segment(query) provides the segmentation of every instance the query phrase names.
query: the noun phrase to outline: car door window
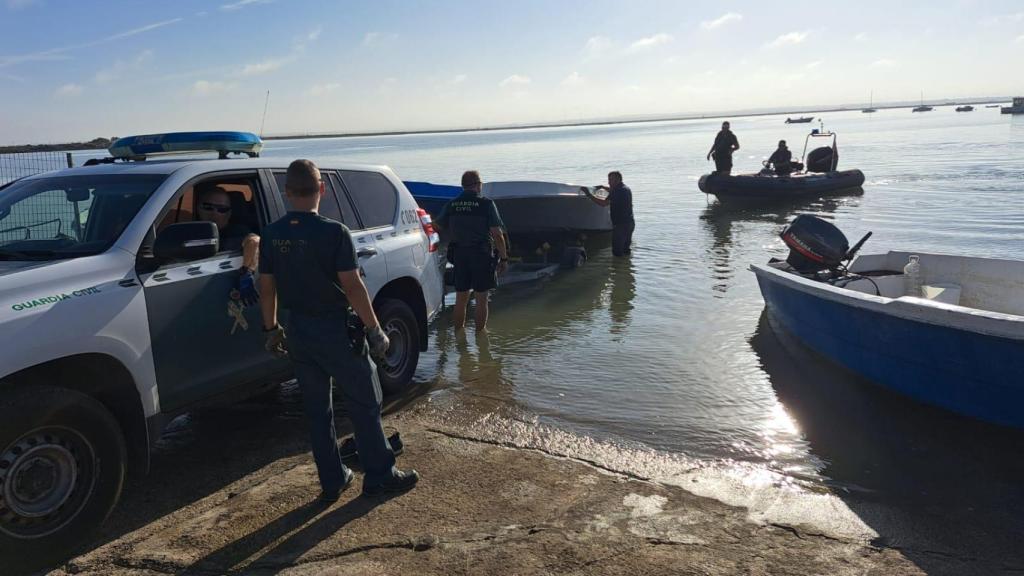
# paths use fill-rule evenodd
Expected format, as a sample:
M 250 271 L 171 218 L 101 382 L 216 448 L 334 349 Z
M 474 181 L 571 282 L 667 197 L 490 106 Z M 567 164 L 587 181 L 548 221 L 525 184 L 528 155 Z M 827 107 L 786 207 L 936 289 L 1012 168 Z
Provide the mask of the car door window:
M 356 171 L 340 171 L 339 174 L 345 187 L 354 203 L 365 228 L 371 228 L 389 226 L 394 223 L 397 200 L 397 191 L 384 175 L 376 172 Z
M 334 184 L 329 172 L 322 171 L 321 175 L 325 185 L 325 193 L 320 202 L 319 213 L 324 216 L 343 223 L 350 228 L 355 227 L 355 216 L 347 205 L 343 208 L 339 202 L 334 189 Z M 293 209 L 285 192 L 286 172 L 273 172 L 279 193 L 287 210 Z
M 262 224 L 258 177 L 254 174 L 212 176 L 199 181 L 193 181 L 183 186 L 165 208 L 163 213 L 157 220 L 155 228 L 155 236 L 171 225 L 177 223 L 198 221 L 202 219 L 203 213 L 198 209 L 205 191 L 215 187 L 226 196 L 231 209 L 227 217 L 226 228 L 221 231 L 221 253 L 236 252 L 241 251 L 242 238 L 251 233 L 258 234 Z M 151 247 L 154 235 L 151 234 L 143 243 L 140 253 L 147 259 L 151 256 Z M 170 266 L 180 265 L 175 263 L 166 263 Z M 214 202 L 220 206 L 224 204 Z
M 357 230 L 362 228 L 356 215 L 356 212 L 337 174 L 332 173 L 330 179 L 333 184 L 340 208 L 344 218 L 342 222 L 352 230 Z

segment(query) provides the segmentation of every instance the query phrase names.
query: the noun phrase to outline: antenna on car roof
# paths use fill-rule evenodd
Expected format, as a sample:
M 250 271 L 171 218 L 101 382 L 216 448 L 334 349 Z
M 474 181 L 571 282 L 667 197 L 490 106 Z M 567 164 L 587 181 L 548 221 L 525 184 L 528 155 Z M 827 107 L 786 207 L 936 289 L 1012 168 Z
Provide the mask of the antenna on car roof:
M 262 139 L 265 122 L 266 115 L 269 99 L 270 92 L 268 89 L 266 93 L 264 112 L 263 110 L 263 116 L 261 121 L 261 125 L 259 133 L 260 138 Z

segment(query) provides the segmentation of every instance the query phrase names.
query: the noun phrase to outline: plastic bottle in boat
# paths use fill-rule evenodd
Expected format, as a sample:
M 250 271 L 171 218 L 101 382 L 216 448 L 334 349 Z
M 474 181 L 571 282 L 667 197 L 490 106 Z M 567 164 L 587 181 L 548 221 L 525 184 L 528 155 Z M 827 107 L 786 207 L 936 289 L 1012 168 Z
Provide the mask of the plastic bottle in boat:
M 918 297 L 922 297 L 922 290 L 921 269 L 918 255 L 910 255 L 908 264 L 904 268 L 904 277 L 905 295 L 909 296 Z

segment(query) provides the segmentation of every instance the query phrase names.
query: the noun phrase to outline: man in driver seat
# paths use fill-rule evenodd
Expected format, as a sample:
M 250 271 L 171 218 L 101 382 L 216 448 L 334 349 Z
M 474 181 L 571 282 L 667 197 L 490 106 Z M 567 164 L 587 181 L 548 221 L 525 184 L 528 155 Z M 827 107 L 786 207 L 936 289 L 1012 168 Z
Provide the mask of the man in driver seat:
M 197 188 L 196 207 L 198 220 L 216 223 L 220 237 L 220 252 L 242 250 L 243 260 L 237 285 L 241 302 L 247 306 L 254 305 L 259 299 L 259 294 L 255 283 L 254 274 L 258 264 L 259 247 L 260 237 L 251 230 L 247 225 L 232 219 L 233 207 L 229 193 L 221 186 L 200 184 Z
M 792 158 L 792 154 L 788 148 L 785 140 L 780 140 L 777 148 L 773 153 L 768 160 L 768 164 L 774 168 L 775 173 L 779 176 L 787 176 L 793 171 Z

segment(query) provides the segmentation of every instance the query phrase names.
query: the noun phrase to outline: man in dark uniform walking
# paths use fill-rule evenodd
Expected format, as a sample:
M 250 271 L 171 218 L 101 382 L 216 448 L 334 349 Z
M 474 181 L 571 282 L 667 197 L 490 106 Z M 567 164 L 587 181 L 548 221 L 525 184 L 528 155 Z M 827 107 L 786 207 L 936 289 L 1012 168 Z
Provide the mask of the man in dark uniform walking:
M 261 302 L 267 351 L 280 356 L 290 357 L 301 391 L 310 433 L 313 454 L 322 488 L 321 502 L 334 502 L 353 479 L 353 473 L 342 462 L 337 444 L 332 399 L 332 377 L 342 393 L 353 428 L 361 465 L 364 470 L 363 495 L 408 491 L 419 481 L 417 471 L 404 472 L 395 468 L 395 458 L 383 431 L 381 420 L 381 391 L 374 364 L 366 353 L 378 358 L 385 354 L 390 344 L 380 325 L 359 272 L 354 246 L 348 229 L 342 224 L 318 214 L 319 202 L 325 190 L 318 168 L 310 160 L 295 160 L 287 170 L 285 193 L 293 209 L 283 218 L 264 228 L 260 242 L 259 283 L 263 297 Z M 290 312 L 287 337 L 277 321 L 278 303 Z
M 582 191 L 596 203 L 602 206 L 610 206 L 610 214 L 613 228 L 612 235 L 612 247 L 614 256 L 627 256 L 631 254 L 632 235 L 635 229 L 635 223 L 633 213 L 633 199 L 631 189 L 623 183 L 623 179 L 620 171 L 613 171 L 608 173 L 608 186 L 600 185 L 594 188 L 608 190 L 608 195 L 604 198 L 595 197 L 586 187 L 581 187 Z
M 723 122 L 721 131 L 717 134 L 713 144 L 707 155 L 707 159 L 714 157 L 716 168 L 716 173 L 723 175 L 730 175 L 732 167 L 732 153 L 740 148 L 735 134 L 731 132 L 729 121 Z
M 477 171 L 466 171 L 462 177 L 463 193 L 445 206 L 436 222 L 439 227 L 448 231 L 454 248 L 454 264 L 456 301 L 453 319 L 456 330 L 464 329 L 471 289 L 475 294 L 475 326 L 478 331 L 485 330 L 489 314 L 489 291 L 496 287 L 496 275 L 505 273 L 508 265 L 507 245 L 502 231 L 503 225 L 496 206 L 492 200 L 480 196 L 482 182 Z

